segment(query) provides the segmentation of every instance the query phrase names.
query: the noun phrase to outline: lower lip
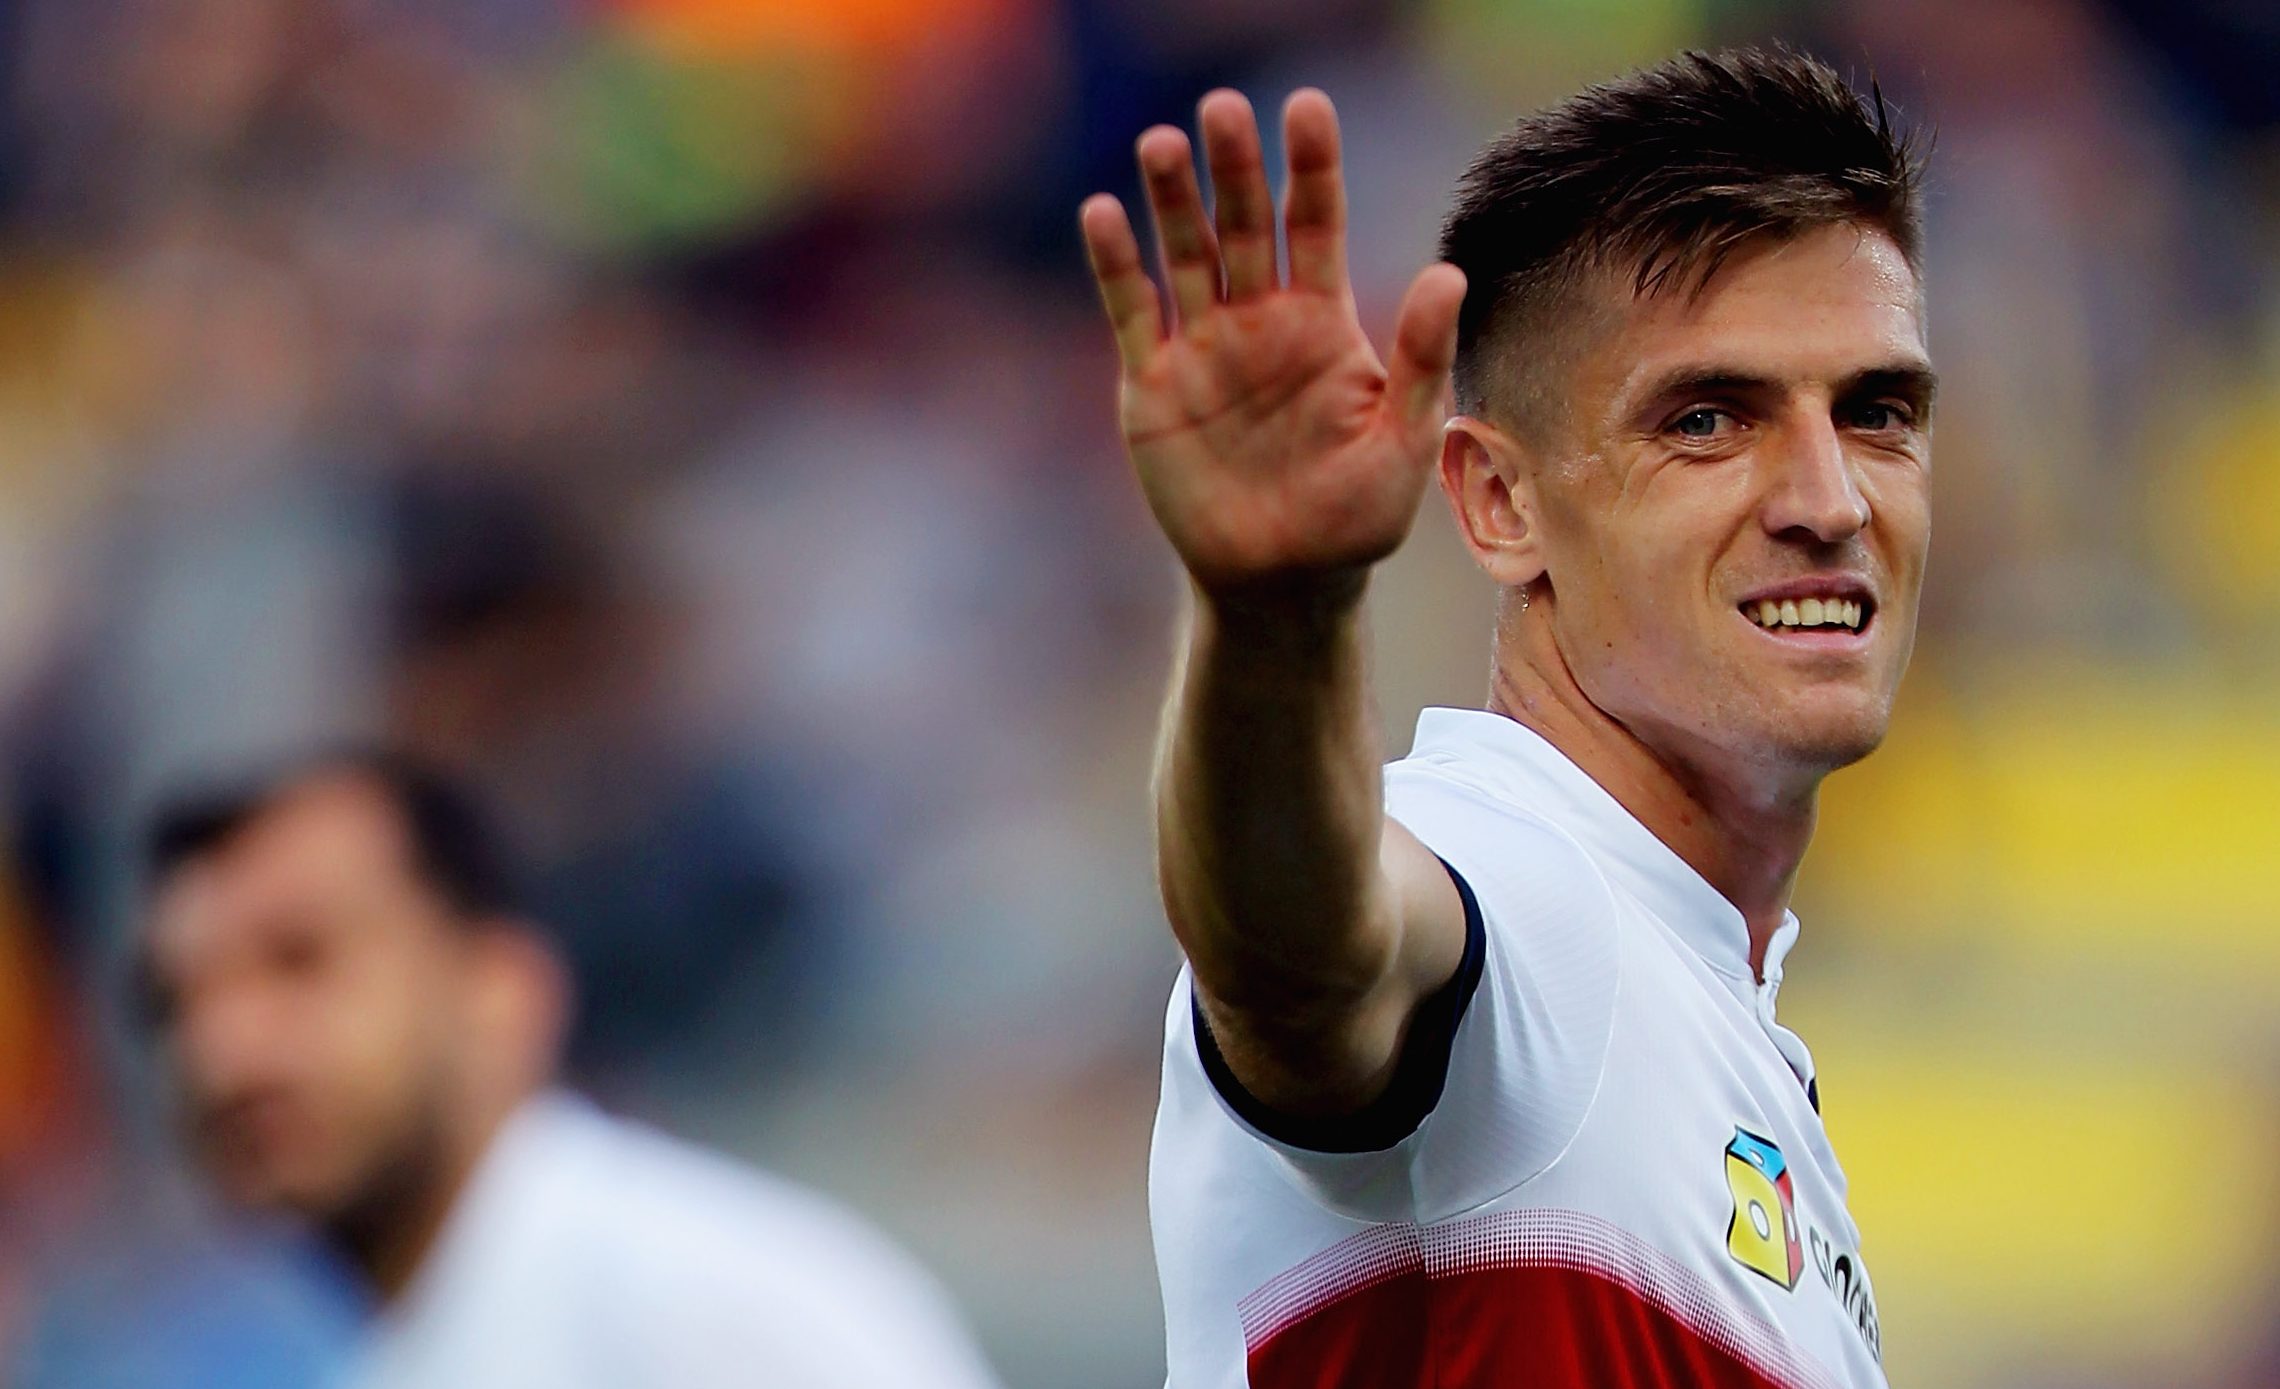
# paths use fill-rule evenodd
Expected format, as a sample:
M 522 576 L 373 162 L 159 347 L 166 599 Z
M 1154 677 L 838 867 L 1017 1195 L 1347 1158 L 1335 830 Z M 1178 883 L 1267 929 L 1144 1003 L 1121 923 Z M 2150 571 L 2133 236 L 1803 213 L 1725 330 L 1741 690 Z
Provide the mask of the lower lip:
M 1857 629 L 1823 627 L 1774 629 L 1765 627 L 1752 618 L 1736 610 L 1736 617 L 1765 639 L 1793 649 L 1838 653 L 1865 650 L 1868 635 L 1873 628 L 1874 614 L 1864 618 L 1862 626 Z

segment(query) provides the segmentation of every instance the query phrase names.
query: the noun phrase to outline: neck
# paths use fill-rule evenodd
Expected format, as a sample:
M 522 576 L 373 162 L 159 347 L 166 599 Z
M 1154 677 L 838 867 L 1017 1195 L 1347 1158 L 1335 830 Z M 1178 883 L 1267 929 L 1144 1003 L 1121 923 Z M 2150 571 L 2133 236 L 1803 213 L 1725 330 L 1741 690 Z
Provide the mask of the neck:
M 437 1243 L 453 1211 L 516 1104 L 491 1108 L 470 1122 L 454 1125 L 438 1116 L 422 1140 L 392 1161 L 358 1202 L 328 1223 L 326 1235 L 366 1280 L 383 1304 L 395 1304 L 411 1285 Z
M 1782 780 L 1716 769 L 1707 759 L 1689 760 L 1660 749 L 1592 702 L 1577 683 L 1552 637 L 1548 615 L 1505 612 L 1498 624 L 1496 662 L 1488 708 L 1537 732 L 1579 767 L 1740 911 L 1748 928 L 1751 970 L 1761 973 L 1767 944 L 1785 919 L 1797 874 L 1816 822 L 1818 777 Z

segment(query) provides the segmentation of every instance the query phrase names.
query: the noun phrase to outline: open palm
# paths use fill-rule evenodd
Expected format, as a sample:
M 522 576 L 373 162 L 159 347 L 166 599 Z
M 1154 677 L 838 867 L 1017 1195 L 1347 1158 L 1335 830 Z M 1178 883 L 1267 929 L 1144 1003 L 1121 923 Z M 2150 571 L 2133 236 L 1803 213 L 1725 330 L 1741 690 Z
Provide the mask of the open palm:
M 1167 326 L 1162 297 L 1143 265 L 1131 223 L 1116 198 L 1098 194 L 1080 210 L 1082 230 L 1123 361 L 1120 424 L 1149 505 L 1191 574 L 1205 590 L 1233 590 L 1288 576 L 1354 572 L 1388 555 L 1407 534 L 1435 455 L 1464 277 L 1451 266 L 1435 265 L 1417 276 L 1402 304 L 1389 362 L 1380 359 L 1357 320 L 1345 260 L 1345 209 L 1335 112 L 1322 92 L 1295 93 L 1283 112 L 1289 173 L 1283 216 L 1290 265 L 1287 283 L 1278 274 L 1274 217 L 1254 115 L 1240 94 L 1218 90 L 1205 98 L 1199 114 L 1216 201 L 1206 216 L 1187 137 L 1175 128 L 1156 126 L 1140 137 L 1138 152 L 1177 323 Z

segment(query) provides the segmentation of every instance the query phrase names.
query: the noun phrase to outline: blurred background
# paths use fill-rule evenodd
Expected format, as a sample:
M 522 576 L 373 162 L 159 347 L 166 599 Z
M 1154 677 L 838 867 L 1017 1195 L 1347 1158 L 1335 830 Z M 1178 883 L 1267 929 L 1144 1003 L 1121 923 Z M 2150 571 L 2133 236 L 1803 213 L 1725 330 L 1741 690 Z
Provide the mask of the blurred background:
M 38 1386 L 306 1386 L 346 1333 L 342 1299 L 251 1235 L 215 1229 L 169 1155 L 147 1049 L 125 1021 L 121 952 L 137 911 L 136 832 L 163 788 L 339 734 L 390 736 L 461 769 L 505 807 L 585 991 L 576 1075 L 611 1104 L 841 1193 L 915 1247 L 960 1295 L 1013 1389 L 1154 1387 L 1164 1372 L 1143 1197 L 1161 1018 L 1175 962 L 1148 868 L 1145 773 L 1177 588 L 1113 436 L 1113 363 L 1073 233 L 1077 201 L 1098 187 L 1132 195 L 1131 138 L 1228 82 L 1270 111 L 1297 84 L 1324 85 L 1343 112 L 1364 320 L 1382 332 L 1471 150 L 1520 111 L 1683 45 L 1786 36 L 1865 74 L 1938 133 L 1929 258 L 1934 349 L 1943 367 L 1936 554 L 1920 652 L 1888 750 L 1831 783 L 1784 1014 L 1815 1046 L 1899 1385 L 2246 1388 L 2280 1381 L 2280 7 L 2250 0 L 151 0 L 0 0 L 0 1362 Z M 1384 716 L 1396 752 L 1421 706 L 1483 697 L 1490 596 L 1435 503 L 1376 591 Z

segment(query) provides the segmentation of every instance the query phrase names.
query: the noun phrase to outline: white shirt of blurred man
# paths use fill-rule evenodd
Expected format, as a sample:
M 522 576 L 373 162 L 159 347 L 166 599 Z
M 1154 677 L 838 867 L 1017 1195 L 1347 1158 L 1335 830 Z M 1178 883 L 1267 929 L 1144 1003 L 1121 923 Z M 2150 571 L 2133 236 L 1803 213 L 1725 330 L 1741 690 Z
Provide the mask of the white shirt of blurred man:
M 940 1289 L 911 1260 L 856 1218 L 816 1196 L 601 1111 L 555 1085 L 570 992 L 560 963 L 541 937 L 514 914 L 493 843 L 465 799 L 434 775 L 382 755 L 319 760 L 251 791 L 182 805 L 160 817 L 152 838 L 154 892 L 141 961 L 144 997 L 176 1087 L 187 1141 L 198 1164 L 230 1204 L 304 1218 L 368 1280 L 380 1305 L 349 1377 L 354 1389 L 611 1386 L 980 1389 L 995 1382 Z

